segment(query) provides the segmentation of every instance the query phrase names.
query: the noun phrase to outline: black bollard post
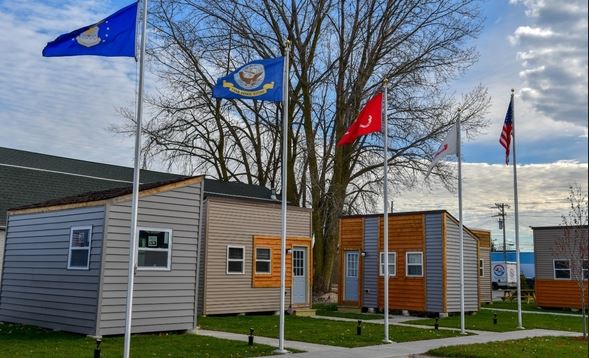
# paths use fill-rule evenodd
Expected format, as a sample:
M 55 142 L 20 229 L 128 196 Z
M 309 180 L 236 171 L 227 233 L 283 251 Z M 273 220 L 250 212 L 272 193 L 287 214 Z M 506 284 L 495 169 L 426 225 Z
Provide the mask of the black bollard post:
M 101 351 L 100 346 L 101 342 L 102 342 L 100 338 L 97 338 L 96 341 L 96 347 L 94 351 L 94 358 L 100 358 L 101 354 Z
M 496 325 L 497 323 L 497 313 L 494 313 L 493 316 L 493 324 Z
M 250 328 L 250 332 L 248 338 L 248 344 L 249 346 L 253 346 L 254 340 L 254 335 L 253 337 L 254 329 L 252 328 Z
M 361 336 L 362 326 L 362 322 L 363 321 L 359 320 L 357 322 L 357 328 L 356 332 L 358 336 Z
M 439 318 L 436 317 L 435 319 L 435 323 L 434 326 L 435 330 L 438 330 L 439 328 Z

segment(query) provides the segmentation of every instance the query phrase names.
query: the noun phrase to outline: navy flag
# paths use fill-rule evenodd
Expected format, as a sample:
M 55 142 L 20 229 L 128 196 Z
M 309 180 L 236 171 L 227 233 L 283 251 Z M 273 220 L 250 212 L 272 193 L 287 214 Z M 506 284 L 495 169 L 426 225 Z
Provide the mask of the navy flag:
M 279 102 L 283 100 L 283 80 L 284 56 L 272 59 L 260 60 L 253 61 L 240 67 L 226 76 L 218 79 L 217 83 L 213 89 L 213 97 L 217 98 L 234 99 L 249 99 L 271 101 Z
M 43 50 L 43 56 L 48 57 L 88 55 L 115 57 L 135 57 L 135 45 L 136 23 L 138 3 L 134 3 L 123 8 L 101 21 L 60 36 L 53 41 L 48 43 Z

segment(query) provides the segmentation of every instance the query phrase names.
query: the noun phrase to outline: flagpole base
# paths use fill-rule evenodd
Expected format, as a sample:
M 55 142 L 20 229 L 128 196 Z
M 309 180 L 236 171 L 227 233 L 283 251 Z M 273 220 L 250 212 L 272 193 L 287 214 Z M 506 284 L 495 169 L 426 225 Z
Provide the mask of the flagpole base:
M 388 339 L 383 339 L 382 342 L 384 344 L 390 344 L 394 343 L 392 340 Z
M 518 326 L 517 329 L 523 330 L 527 329 L 523 326 Z
M 280 354 L 286 354 L 291 353 L 288 350 L 284 349 L 277 349 L 273 351 L 273 353 Z

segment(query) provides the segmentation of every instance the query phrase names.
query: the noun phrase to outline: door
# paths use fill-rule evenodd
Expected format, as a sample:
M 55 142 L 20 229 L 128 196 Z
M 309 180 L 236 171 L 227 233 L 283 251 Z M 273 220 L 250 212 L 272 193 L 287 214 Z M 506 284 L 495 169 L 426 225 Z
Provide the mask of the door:
M 292 270 L 293 268 L 292 277 L 292 304 L 307 304 L 307 281 L 306 258 L 306 248 L 293 248 L 292 255 Z
M 358 302 L 358 284 L 359 262 L 359 253 L 356 251 L 345 251 L 345 271 L 344 294 L 344 301 L 351 301 Z

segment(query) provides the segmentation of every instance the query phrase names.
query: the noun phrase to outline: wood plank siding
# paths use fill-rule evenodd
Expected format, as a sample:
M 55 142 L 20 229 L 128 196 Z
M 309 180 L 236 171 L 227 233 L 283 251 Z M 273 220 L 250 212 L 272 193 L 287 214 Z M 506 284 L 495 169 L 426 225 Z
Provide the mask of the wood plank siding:
M 491 232 L 487 230 L 473 229 L 469 229 L 479 240 L 479 260 L 483 260 L 483 272 L 482 277 L 479 273 L 479 299 L 480 303 L 486 302 L 487 303 L 492 302 L 492 284 L 491 263 Z
M 0 296 L 0 321 L 28 324 L 54 329 L 94 335 L 97 310 L 98 290 L 100 282 L 101 259 L 103 247 L 103 239 L 105 206 L 96 206 L 47 213 L 13 214 L 8 217 L 2 285 Z M 89 269 L 68 269 L 68 263 L 71 227 L 91 226 L 92 230 Z
M 279 298 L 280 290 L 274 279 L 275 272 L 279 274 L 280 257 L 279 240 L 267 238 L 276 238 L 280 236 L 281 224 L 281 205 L 265 201 L 210 197 L 205 201 L 206 211 L 206 219 L 203 223 L 206 227 L 205 251 L 204 304 L 203 313 L 207 315 L 236 313 L 275 311 L 279 309 Z M 308 281 L 307 302 L 311 302 L 312 257 L 310 241 L 311 233 L 311 210 L 289 206 L 287 213 L 287 235 L 290 245 L 307 247 L 307 277 Z M 257 275 L 254 278 L 254 241 L 256 237 L 272 248 L 272 275 L 267 281 Z M 244 274 L 227 273 L 227 246 L 239 246 L 244 248 Z M 291 289 L 287 287 L 286 306 L 291 304 Z
M 542 279 L 537 278 L 535 281 L 536 305 L 540 307 L 553 308 L 570 308 L 581 309 L 581 290 L 576 281 L 572 280 L 564 280 Z M 588 282 L 585 280 L 585 308 L 588 304 Z
M 426 289 L 425 280 L 426 272 L 425 257 L 425 230 L 424 215 L 420 214 L 409 214 L 407 215 L 401 215 L 389 216 L 389 252 L 396 252 L 396 276 L 389 278 L 389 306 L 391 310 L 426 311 Z M 423 253 L 423 265 L 422 269 L 423 273 L 423 277 L 407 277 L 406 272 L 406 252 L 419 252 Z M 380 308 L 384 307 L 384 281 L 380 279 L 378 288 L 379 292 L 378 297 L 378 302 Z M 383 219 L 381 218 L 379 224 L 379 253 L 384 252 L 383 229 Z
M 253 236 L 253 248 L 267 248 L 271 250 L 271 268 L 270 273 L 256 273 L 255 270 L 252 276 L 252 287 L 257 288 L 267 287 L 276 288 L 280 287 L 280 258 L 281 238 L 277 236 L 273 237 L 267 236 Z M 287 241 L 286 246 L 288 251 L 294 247 L 306 247 L 308 255 L 311 250 L 311 239 L 307 237 L 305 238 L 299 238 L 287 237 Z M 291 288 L 292 282 L 292 255 L 286 255 L 286 276 L 285 284 L 287 288 Z M 311 272 L 312 266 L 312 254 L 307 259 L 307 272 Z M 252 250 L 253 255 L 251 259 L 252 263 L 256 263 L 255 250 Z
M 146 270 L 138 269 L 135 276 L 132 333 L 155 331 L 186 330 L 194 329 L 196 260 L 202 184 L 197 183 L 186 186 L 174 186 L 165 191 L 155 191 L 148 196 L 142 195 L 139 202 L 138 219 L 138 227 L 172 230 L 170 270 Z M 99 334 L 104 335 L 120 334 L 124 333 L 127 288 L 129 245 L 129 231 L 131 210 L 130 201 L 116 202 L 107 205 L 107 237 L 103 263 L 103 284 L 100 298 L 101 306 L 99 325 Z

